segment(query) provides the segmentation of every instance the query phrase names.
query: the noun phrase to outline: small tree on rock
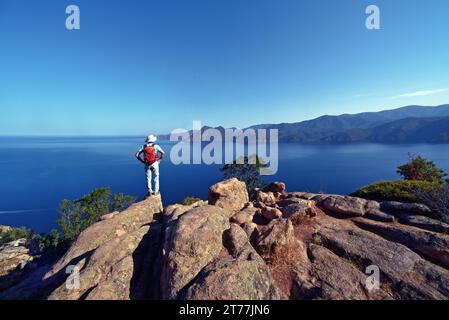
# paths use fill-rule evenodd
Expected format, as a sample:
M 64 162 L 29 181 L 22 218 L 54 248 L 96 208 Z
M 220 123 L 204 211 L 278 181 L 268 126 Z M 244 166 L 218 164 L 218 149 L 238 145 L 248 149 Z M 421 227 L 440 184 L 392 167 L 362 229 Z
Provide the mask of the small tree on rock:
M 406 180 L 413 180 L 435 182 L 435 183 L 444 184 L 445 180 L 444 179 L 447 175 L 447 173 L 436 165 L 433 161 L 430 161 L 420 156 L 411 156 L 410 154 L 410 159 L 408 163 L 398 167 L 397 173 L 402 176 Z
M 266 182 L 261 179 L 260 174 L 261 170 L 267 170 L 267 165 L 260 157 L 253 155 L 255 156 L 247 157 L 247 156 L 234 160 L 232 164 L 225 164 L 220 170 L 222 173 L 224 179 L 237 178 L 237 179 L 246 183 L 247 189 L 250 194 L 257 188 L 262 188 L 266 186 Z

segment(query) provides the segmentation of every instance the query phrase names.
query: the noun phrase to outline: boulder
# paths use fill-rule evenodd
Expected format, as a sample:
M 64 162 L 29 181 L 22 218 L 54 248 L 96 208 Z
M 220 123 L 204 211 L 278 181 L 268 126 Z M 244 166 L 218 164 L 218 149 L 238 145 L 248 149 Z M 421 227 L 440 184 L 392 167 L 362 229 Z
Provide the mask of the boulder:
M 423 204 L 413 203 L 403 203 L 391 201 L 385 201 L 381 203 L 381 208 L 382 210 L 391 211 L 395 211 L 404 212 L 408 213 L 413 214 L 428 216 L 432 215 L 432 212 L 430 208 Z
M 368 202 L 364 199 L 346 196 L 329 196 L 320 203 L 323 208 L 332 212 L 335 213 L 350 217 L 355 216 L 363 216 L 365 213 L 365 206 Z
M 106 243 L 107 242 L 125 233 L 131 233 L 142 228 L 142 226 L 149 224 L 153 221 L 153 216 L 157 213 L 161 213 L 163 209 L 162 204 L 161 196 L 155 196 L 138 203 L 132 205 L 128 209 L 108 220 L 100 221 L 94 224 L 82 232 L 71 246 L 64 256 L 54 265 L 52 269 L 44 278 L 49 278 L 67 267 L 71 262 Z
M 312 263 L 309 257 L 306 243 L 302 241 L 298 241 L 295 247 L 296 251 L 296 255 L 294 257 L 294 264 L 291 270 L 292 278 L 291 288 L 289 288 L 291 300 L 309 300 L 317 297 L 317 290 L 319 290 L 319 280 L 312 276 Z M 282 263 L 288 259 L 283 259 Z
M 280 299 L 281 295 L 274 283 L 268 267 L 263 260 L 257 253 L 249 243 L 246 234 L 241 228 L 236 225 L 231 225 L 231 228 L 224 233 L 224 238 L 225 244 L 231 255 L 219 258 L 205 267 L 194 280 L 193 284 L 189 286 L 183 298 L 189 300 L 275 300 Z
M 299 198 L 291 197 L 293 198 L 282 199 L 277 201 L 276 204 L 281 207 L 285 207 L 291 205 L 299 204 L 300 205 L 311 206 L 312 201 L 307 200 Z
M 259 234 L 259 232 L 256 224 L 252 222 L 248 222 L 241 225 L 242 228 L 245 232 L 251 243 L 254 243 L 256 240 Z
M 386 238 L 404 245 L 408 247 L 414 251 L 443 266 L 449 269 L 449 235 L 436 233 L 408 226 L 397 224 L 386 224 L 364 220 L 354 220 L 356 225 L 364 229 L 378 234 Z
M 266 219 L 271 221 L 272 220 L 277 219 L 282 217 L 282 213 L 279 209 L 271 207 L 264 207 L 261 209 L 261 213 Z
M 311 200 L 318 195 L 314 193 L 304 192 L 290 192 L 286 194 L 286 199 L 299 198 L 297 199 Z
M 294 231 L 293 226 L 291 221 L 286 219 L 281 219 L 272 221 L 258 237 L 256 241 L 256 248 L 258 252 L 263 253 L 270 253 L 276 251 L 277 247 L 284 246 L 290 243 L 294 240 Z
M 230 228 L 223 233 L 223 243 L 231 256 L 236 257 L 241 253 L 243 249 L 247 249 L 248 240 L 249 240 L 247 235 L 243 229 L 239 226 L 235 224 L 231 224 Z
M 215 259 L 223 249 L 222 240 L 222 235 L 225 230 L 229 228 L 229 222 L 228 213 L 218 206 L 204 205 L 190 210 L 179 217 L 175 224 L 170 230 L 166 230 L 166 236 L 164 246 L 164 259 L 161 279 L 162 299 L 176 299 L 181 290 L 190 282 L 192 281 L 203 268 Z
M 320 204 L 329 197 L 343 197 L 339 195 L 332 195 L 320 194 L 316 194 L 311 198 L 309 199 L 315 201 L 319 204 Z
M 28 240 L 24 239 L 19 239 L 0 246 L 0 290 L 4 290 L 19 280 L 23 273 L 25 268 L 28 264 L 34 260 L 34 257 L 30 251 L 26 244 Z M 6 231 L 6 228 L 2 229 Z
M 134 274 L 134 269 L 138 267 L 134 262 L 133 254 L 140 244 L 143 238 L 150 230 L 150 226 L 144 226 L 138 230 L 110 240 L 96 249 L 88 259 L 84 258 L 76 264 L 78 270 L 81 270 L 79 275 L 80 283 L 80 289 L 74 290 L 66 287 L 65 283 L 52 292 L 48 299 L 51 300 L 77 300 L 82 298 L 88 300 L 126 300 L 131 299 L 131 281 Z
M 245 205 L 249 202 L 249 198 L 247 190 L 245 183 L 240 181 L 235 178 L 234 178 L 218 183 L 209 188 L 209 193 L 208 198 L 209 200 L 209 204 L 217 206 L 223 209 L 227 213 L 228 217 L 230 217 L 245 207 Z
M 426 216 L 413 215 L 403 214 L 399 214 L 398 217 L 400 223 L 408 225 L 417 227 L 431 231 L 445 233 L 449 233 L 449 224 L 443 222 L 435 219 L 430 218 Z
M 371 209 L 367 211 L 366 212 L 364 216 L 364 217 L 372 220 L 384 222 L 393 222 L 395 221 L 395 217 L 386 213 L 382 212 L 381 210 L 375 209 Z
M 259 209 L 252 207 L 248 207 L 237 213 L 233 216 L 231 217 L 230 221 L 237 224 L 242 225 L 246 223 L 250 223 L 253 219 L 254 214 L 256 214 L 259 210 Z
M 197 207 L 206 205 L 209 203 L 206 201 L 200 200 L 190 205 L 174 204 L 164 208 L 163 214 L 165 223 L 166 222 L 168 222 L 176 220 L 180 216 L 190 210 Z
M 288 219 L 296 219 L 294 220 L 309 218 L 316 216 L 316 213 L 310 205 L 309 203 L 307 204 L 295 203 L 297 204 L 292 204 L 282 208 L 282 217 Z
M 367 290 L 366 285 L 367 275 L 358 269 L 356 266 L 342 258 L 326 248 L 315 244 L 311 244 L 308 250 L 310 258 L 312 262 L 312 275 L 315 279 L 316 287 L 313 293 L 315 299 L 336 300 L 376 300 L 393 299 L 390 295 L 381 289 L 371 291 Z
M 257 191 L 255 196 L 256 202 L 256 204 L 257 202 L 259 207 L 268 206 L 273 206 L 278 200 L 274 194 L 273 192 L 267 192 Z
M 423 259 L 417 254 L 405 246 L 396 242 L 389 241 L 371 232 L 366 231 L 347 221 L 329 218 L 318 221 L 317 230 L 313 238 L 315 244 L 323 245 L 334 253 L 348 261 L 353 261 L 364 273 L 367 266 L 372 265 L 379 267 L 381 274 L 380 281 L 382 287 L 388 288 L 396 296 L 402 299 L 443 299 L 449 295 L 449 271 Z M 393 224 L 375 223 L 389 226 Z
M 281 182 L 274 182 L 270 184 L 265 188 L 264 187 L 264 191 L 269 192 L 281 194 L 284 194 L 286 191 L 286 187 L 285 183 Z
M 250 208 L 254 208 L 254 206 L 253 202 L 249 202 L 245 204 L 244 209 Z
M 26 239 L 19 239 L 0 246 L 0 277 L 6 276 L 9 272 L 18 268 L 23 269 L 28 262 L 33 260 L 33 257 L 29 254 L 30 252 L 26 245 L 27 241 Z

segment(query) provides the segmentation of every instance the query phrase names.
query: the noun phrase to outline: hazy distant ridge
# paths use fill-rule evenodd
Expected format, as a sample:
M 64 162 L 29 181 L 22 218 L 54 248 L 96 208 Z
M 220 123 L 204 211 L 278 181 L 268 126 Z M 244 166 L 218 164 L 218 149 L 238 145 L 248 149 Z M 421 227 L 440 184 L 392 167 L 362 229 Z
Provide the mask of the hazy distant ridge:
M 434 107 L 422 106 L 408 106 L 396 109 L 377 112 L 367 112 L 355 114 L 345 114 L 337 116 L 326 115 L 310 120 L 294 123 L 268 124 L 261 124 L 248 127 L 252 129 L 266 128 L 279 130 L 279 141 L 284 142 L 319 143 L 343 143 L 366 142 L 389 143 L 449 143 L 449 104 Z M 164 135 L 160 137 L 167 140 L 170 135 Z M 219 131 L 224 131 L 224 127 L 218 127 Z

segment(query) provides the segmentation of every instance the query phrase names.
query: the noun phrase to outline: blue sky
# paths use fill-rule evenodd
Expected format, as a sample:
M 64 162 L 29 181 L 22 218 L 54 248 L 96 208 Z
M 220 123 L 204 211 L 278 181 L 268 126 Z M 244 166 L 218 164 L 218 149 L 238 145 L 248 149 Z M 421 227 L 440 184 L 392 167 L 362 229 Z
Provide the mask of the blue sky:
M 433 105 L 449 103 L 449 0 L 302 0 L 70 0 L 0 0 L 0 135 L 124 135 L 168 132 L 175 128 L 191 128 L 193 120 L 200 120 L 204 124 L 242 127 L 262 123 L 295 122 L 323 115 L 374 111 L 412 104 Z M 65 30 L 65 7 L 70 4 L 77 4 L 81 11 L 81 31 Z M 365 7 L 374 3 L 381 8 L 381 30 L 366 30 L 365 25 Z

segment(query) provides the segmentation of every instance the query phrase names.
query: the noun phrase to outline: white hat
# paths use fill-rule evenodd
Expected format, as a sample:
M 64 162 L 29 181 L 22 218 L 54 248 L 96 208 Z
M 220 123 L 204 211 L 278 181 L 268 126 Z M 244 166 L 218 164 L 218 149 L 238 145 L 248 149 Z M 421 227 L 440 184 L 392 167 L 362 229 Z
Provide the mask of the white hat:
M 146 142 L 151 143 L 152 143 L 156 142 L 157 138 L 155 135 L 151 134 L 147 137 Z

